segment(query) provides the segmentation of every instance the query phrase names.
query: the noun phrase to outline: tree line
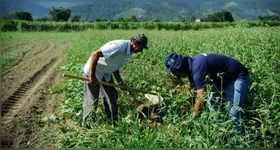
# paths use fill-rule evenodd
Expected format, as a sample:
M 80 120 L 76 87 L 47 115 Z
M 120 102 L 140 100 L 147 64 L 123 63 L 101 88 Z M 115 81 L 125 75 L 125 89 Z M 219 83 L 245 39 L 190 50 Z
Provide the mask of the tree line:
M 278 15 L 273 15 L 271 16 L 259 16 L 258 19 L 263 21 L 267 20 L 276 21 L 280 21 L 280 16 Z
M 10 14 L 2 17 L 1 19 L 13 20 L 17 20 L 34 21 L 47 21 L 64 22 L 69 21 L 74 22 L 78 22 L 83 21 L 82 17 L 78 15 L 73 15 L 71 18 L 71 9 L 62 7 L 56 8 L 52 6 L 49 10 L 49 15 L 41 18 L 33 19 L 32 14 L 28 12 L 24 11 L 21 11 Z

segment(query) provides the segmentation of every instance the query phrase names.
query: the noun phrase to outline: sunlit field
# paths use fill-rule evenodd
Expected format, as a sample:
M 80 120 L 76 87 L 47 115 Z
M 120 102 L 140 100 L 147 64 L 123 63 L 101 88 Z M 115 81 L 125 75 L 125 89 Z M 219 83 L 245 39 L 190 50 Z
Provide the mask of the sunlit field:
M 71 41 L 72 48 L 67 51 L 65 63 L 58 69 L 63 73 L 83 76 L 83 67 L 92 52 L 111 40 L 120 39 L 130 39 L 134 34 L 143 33 L 148 36 L 148 49 L 139 54 L 134 54 L 120 70 L 121 75 L 125 83 L 131 87 L 158 92 L 163 97 L 163 101 L 159 104 L 160 111 L 164 113 L 163 122 L 156 127 L 151 126 L 151 121 L 147 119 L 144 123 L 137 119 L 137 113 L 136 108 L 147 101 L 143 94 L 118 90 L 119 118 L 118 127 L 113 127 L 111 121 L 107 119 L 102 104 L 102 100 L 99 101 L 99 106 L 94 119 L 90 119 L 90 129 L 82 127 L 83 82 L 71 79 L 64 79 L 57 87 L 45 90 L 46 92 L 63 94 L 62 103 L 59 107 L 60 113 L 47 115 L 44 119 L 46 125 L 43 129 L 46 137 L 44 142 L 55 147 L 74 148 L 129 148 L 200 148 L 235 147 L 280 147 L 280 69 L 280 27 L 256 27 L 252 28 L 236 27 L 228 28 L 180 31 L 154 30 L 139 29 L 135 30 L 88 30 L 81 32 L 58 33 L 53 32 L 49 35 L 43 32 L 25 33 L 15 32 L 8 32 L 3 34 L 2 40 L 13 40 L 26 38 L 59 40 L 64 42 Z M 178 82 L 172 77 L 165 75 L 166 69 L 164 63 L 166 55 L 171 52 L 176 52 L 183 55 L 194 56 L 201 53 L 217 53 L 230 56 L 240 61 L 248 68 L 251 75 L 251 80 L 249 88 L 249 94 L 243 112 L 242 119 L 246 127 L 246 136 L 234 135 L 232 121 L 223 116 L 220 122 L 215 121 L 207 109 L 200 116 L 193 118 L 189 113 L 182 117 L 178 115 L 180 110 L 186 106 L 188 97 L 188 79 L 183 79 L 184 84 Z M 235 137 L 240 142 L 236 145 L 233 141 Z M 2 63 L 1 57 L 1 67 L 6 66 L 9 62 Z M 70 126 L 65 120 L 70 120 L 74 123 Z M 52 129 L 58 124 L 59 128 Z

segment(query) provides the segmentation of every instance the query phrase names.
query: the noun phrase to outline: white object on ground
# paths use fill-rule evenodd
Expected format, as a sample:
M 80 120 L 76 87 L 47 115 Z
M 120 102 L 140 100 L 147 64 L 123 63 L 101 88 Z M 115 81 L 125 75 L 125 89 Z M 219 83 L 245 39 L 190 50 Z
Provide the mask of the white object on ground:
M 145 96 L 151 103 L 155 105 L 158 104 L 159 104 L 160 101 L 162 101 L 162 97 L 158 95 L 146 94 L 145 95 Z

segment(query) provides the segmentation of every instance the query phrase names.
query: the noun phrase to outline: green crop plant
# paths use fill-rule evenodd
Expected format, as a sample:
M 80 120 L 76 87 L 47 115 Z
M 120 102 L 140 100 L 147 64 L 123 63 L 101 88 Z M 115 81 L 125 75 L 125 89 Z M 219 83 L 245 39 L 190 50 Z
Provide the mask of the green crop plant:
M 118 23 L 110 24 L 99 24 L 101 28 L 112 28 L 107 30 L 96 30 L 94 25 L 94 30 L 87 30 L 82 32 L 56 33 L 47 34 L 43 32 L 36 33 L 4 33 L 7 37 L 1 39 L 33 38 L 48 39 L 55 39 L 65 41 L 71 41 L 72 48 L 67 51 L 67 59 L 61 68 L 61 72 L 83 76 L 83 67 L 93 50 L 98 50 L 104 43 L 117 39 L 129 39 L 133 34 L 144 33 L 149 37 L 149 50 L 145 50 L 140 54 L 133 55 L 120 70 L 123 79 L 128 86 L 158 92 L 164 98 L 160 106 L 161 111 L 165 113 L 163 121 L 157 128 L 152 128 L 149 119 L 143 123 L 136 118 L 137 114 L 136 108 L 147 100 L 142 94 L 118 90 L 119 96 L 119 118 L 118 127 L 112 127 L 111 120 L 107 119 L 100 101 L 98 109 L 89 123 L 90 129 L 82 127 L 83 82 L 66 78 L 53 92 L 64 93 L 65 98 L 60 110 L 64 118 L 73 120 L 78 126 L 80 130 L 67 130 L 59 141 L 59 147 L 66 148 L 147 148 L 201 148 L 256 147 L 275 148 L 280 147 L 280 101 L 280 42 L 280 36 L 279 27 L 265 27 L 265 24 L 259 23 L 251 24 L 247 22 L 228 24 L 213 23 L 205 25 L 209 30 L 199 30 L 204 24 L 197 24 L 181 23 L 179 27 L 171 23 L 157 23 L 135 23 L 133 28 L 139 28 L 135 30 L 125 30 L 121 28 L 131 28 L 131 24 Z M 166 69 L 164 63 L 165 56 L 172 51 L 185 55 L 193 56 L 200 53 L 215 52 L 233 57 L 243 63 L 249 70 L 251 77 L 248 97 L 243 111 L 242 120 L 246 127 L 246 136 L 235 135 L 233 121 L 226 117 L 224 113 L 219 112 L 212 114 L 207 110 L 198 117 L 192 118 L 188 112 L 184 117 L 179 116 L 179 110 L 186 106 L 188 97 L 188 79 L 180 81 L 165 75 Z M 215 121 L 214 116 L 218 113 L 222 114 L 222 121 Z M 234 144 L 233 138 L 238 138 L 239 144 Z M 52 141 L 55 136 L 48 136 L 48 141 Z M 169 27 L 181 28 L 175 31 Z M 155 30 L 146 30 L 151 28 L 152 24 Z M 219 29 L 212 29 L 212 27 L 219 27 Z M 195 30 L 181 30 L 182 28 Z M 60 23 L 57 27 L 61 27 Z
M 119 30 L 89 31 L 83 33 L 80 40 L 76 43 L 73 48 L 68 54 L 68 59 L 64 71 L 68 71 L 77 75 L 83 75 L 83 66 L 92 51 L 97 49 L 110 40 L 119 39 L 129 39 L 132 34 L 139 33 L 145 33 L 149 39 L 149 50 L 145 50 L 142 54 L 133 55 L 131 59 L 120 70 L 124 80 L 128 85 L 133 87 L 156 91 L 164 98 L 161 108 L 166 114 L 163 119 L 165 123 L 156 128 L 151 128 L 147 123 L 143 128 L 139 126 L 140 122 L 136 118 L 136 107 L 145 101 L 145 97 L 140 94 L 126 92 L 118 90 L 119 94 L 120 118 L 126 118 L 130 116 L 128 120 L 120 119 L 118 128 L 111 128 L 110 122 L 105 116 L 100 105 L 100 111 L 97 111 L 97 120 L 91 122 L 92 129 L 86 129 L 82 127 L 84 131 L 77 133 L 69 133 L 61 143 L 62 147 L 152 147 L 156 148 L 183 147 L 202 147 L 206 148 L 217 147 L 279 147 L 279 101 L 280 95 L 279 76 L 279 55 L 280 51 L 278 27 L 264 28 L 252 28 L 236 27 L 238 28 L 217 29 L 213 29 L 198 31 L 173 31 L 133 30 L 125 31 Z M 246 126 L 246 136 L 233 135 L 234 126 L 232 120 L 228 119 L 222 114 L 223 122 L 215 122 L 212 116 L 207 110 L 197 118 L 192 118 L 189 113 L 184 117 L 179 117 L 178 111 L 186 105 L 188 81 L 184 80 L 185 86 L 165 76 L 164 58 L 170 52 L 176 52 L 186 55 L 192 56 L 201 53 L 213 52 L 227 55 L 235 58 L 245 64 L 251 74 L 251 82 L 246 105 L 244 109 L 243 121 Z M 77 122 L 81 124 L 83 93 L 81 81 L 65 80 L 69 85 L 65 87 L 67 98 L 67 103 L 63 104 L 63 109 L 73 109 L 71 117 Z M 233 142 L 233 138 L 239 139 L 239 144 L 236 146 Z M 73 134 L 83 136 L 77 139 Z M 94 133 L 103 131 L 105 133 Z M 217 24 L 212 24 L 212 26 L 217 26 Z

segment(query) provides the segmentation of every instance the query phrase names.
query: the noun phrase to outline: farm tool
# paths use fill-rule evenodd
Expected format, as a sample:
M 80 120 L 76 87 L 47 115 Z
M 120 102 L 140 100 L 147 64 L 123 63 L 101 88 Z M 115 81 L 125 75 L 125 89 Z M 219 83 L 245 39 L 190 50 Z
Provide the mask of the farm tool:
M 138 117 L 139 119 L 143 120 L 146 118 L 152 120 L 152 125 L 155 127 L 157 127 L 157 122 L 162 123 L 161 115 L 158 115 L 159 107 L 158 105 L 163 99 L 159 94 L 154 91 L 149 91 L 135 88 L 129 87 L 124 87 L 124 86 L 106 82 L 102 81 L 98 81 L 98 84 L 115 87 L 118 88 L 125 88 L 129 91 L 137 92 L 141 93 L 145 93 L 145 96 L 148 100 L 148 102 L 137 107 Z M 89 78 L 78 76 L 67 74 L 63 74 L 63 78 L 64 77 L 81 80 L 84 81 L 88 81 L 89 83 Z
M 141 93 L 145 93 L 145 97 L 154 105 L 158 104 L 162 99 L 162 97 L 157 93 L 153 91 L 149 91 L 135 88 L 129 87 L 123 87 L 125 86 L 115 84 L 102 81 L 98 81 L 98 84 L 109 86 L 115 87 L 118 88 L 126 88 L 128 91 L 132 91 Z M 63 74 L 63 77 L 72 78 L 72 79 L 76 79 L 84 81 L 88 81 L 89 83 L 89 78 L 78 76 L 67 74 Z

